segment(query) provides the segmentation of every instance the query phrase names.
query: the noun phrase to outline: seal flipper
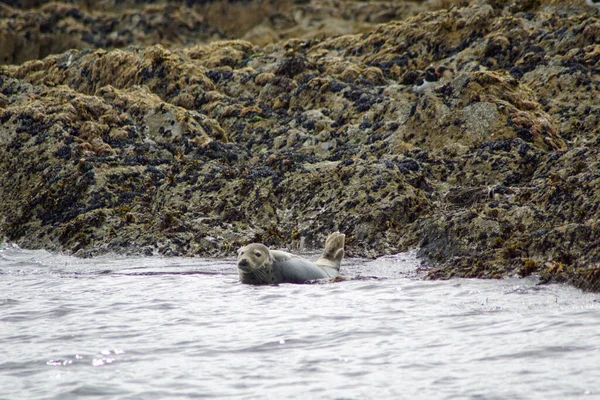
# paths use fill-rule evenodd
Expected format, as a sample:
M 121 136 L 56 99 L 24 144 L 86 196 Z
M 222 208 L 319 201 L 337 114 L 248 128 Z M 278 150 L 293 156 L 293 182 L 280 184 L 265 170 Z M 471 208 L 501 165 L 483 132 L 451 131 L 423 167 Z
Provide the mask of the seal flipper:
M 345 250 L 342 248 L 341 248 L 337 250 L 333 258 L 337 264 L 338 271 L 341 265 L 341 262 L 345 254 Z
M 325 248 L 321 256 L 315 263 L 317 265 L 323 267 L 327 267 L 335 269 L 339 271 L 341 264 L 343 258 L 345 253 L 344 251 L 345 235 L 339 232 L 334 232 L 328 236 L 325 244 Z

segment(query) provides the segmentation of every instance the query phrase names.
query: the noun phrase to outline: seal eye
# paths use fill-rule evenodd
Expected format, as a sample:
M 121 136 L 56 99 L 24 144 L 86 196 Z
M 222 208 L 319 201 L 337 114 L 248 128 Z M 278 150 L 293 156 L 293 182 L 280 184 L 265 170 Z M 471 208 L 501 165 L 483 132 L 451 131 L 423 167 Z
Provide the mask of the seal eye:
M 255 254 L 256 257 L 261 257 L 261 253 L 257 252 Z

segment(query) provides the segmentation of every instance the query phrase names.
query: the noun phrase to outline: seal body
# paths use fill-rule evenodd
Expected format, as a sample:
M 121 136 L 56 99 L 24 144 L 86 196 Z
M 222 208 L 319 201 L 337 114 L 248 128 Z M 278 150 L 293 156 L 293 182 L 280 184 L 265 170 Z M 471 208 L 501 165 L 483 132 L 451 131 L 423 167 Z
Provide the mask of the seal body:
M 260 243 L 253 243 L 238 249 L 238 260 L 237 265 L 241 283 L 256 284 L 303 283 L 310 281 L 341 276 L 339 271 L 344 252 L 343 248 L 346 235 L 336 232 L 328 237 L 323 253 L 316 263 L 284 251 L 272 250 Z

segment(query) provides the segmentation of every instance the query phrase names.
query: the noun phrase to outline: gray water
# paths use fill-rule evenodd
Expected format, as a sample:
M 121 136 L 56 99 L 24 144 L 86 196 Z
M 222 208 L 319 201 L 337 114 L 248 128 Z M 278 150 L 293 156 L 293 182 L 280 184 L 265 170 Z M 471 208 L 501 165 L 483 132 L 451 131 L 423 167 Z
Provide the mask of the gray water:
M 600 398 L 600 296 L 561 285 L 536 285 L 536 279 L 423 281 L 416 271 L 418 263 L 413 252 L 374 260 L 349 259 L 341 268 L 349 280 L 306 285 L 252 286 L 239 284 L 234 260 L 211 260 L 195 258 L 137 258 L 117 256 L 81 259 L 39 251 L 28 251 L 6 244 L 0 247 L 0 399 L 74 399 L 78 398 L 129 399 L 220 398 L 253 399 L 529 399 Z

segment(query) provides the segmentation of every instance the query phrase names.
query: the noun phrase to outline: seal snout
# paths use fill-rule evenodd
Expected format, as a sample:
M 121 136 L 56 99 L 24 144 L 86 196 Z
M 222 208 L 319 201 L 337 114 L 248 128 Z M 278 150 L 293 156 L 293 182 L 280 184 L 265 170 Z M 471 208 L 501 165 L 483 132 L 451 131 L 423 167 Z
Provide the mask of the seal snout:
M 238 268 L 246 272 L 249 272 L 250 270 L 250 263 L 248 259 L 247 258 L 243 258 L 238 261 Z

